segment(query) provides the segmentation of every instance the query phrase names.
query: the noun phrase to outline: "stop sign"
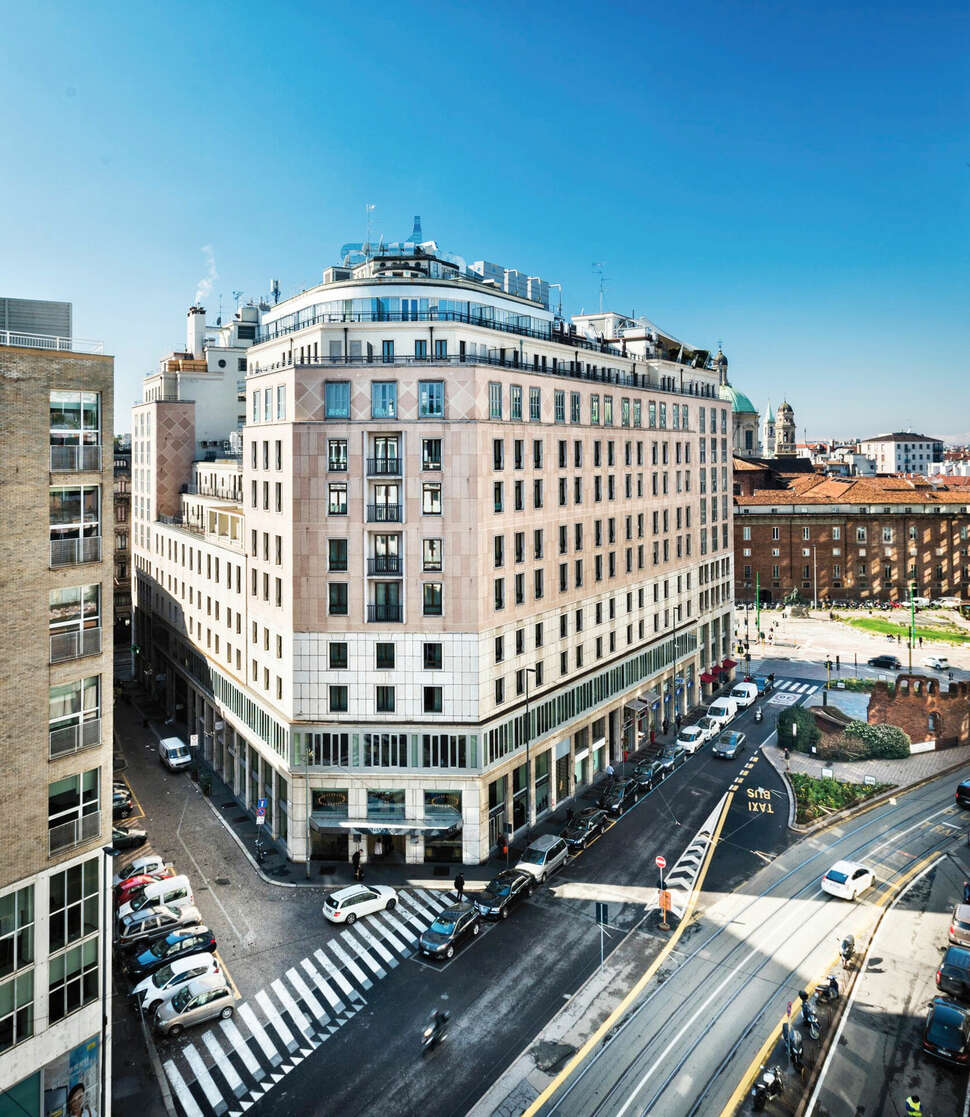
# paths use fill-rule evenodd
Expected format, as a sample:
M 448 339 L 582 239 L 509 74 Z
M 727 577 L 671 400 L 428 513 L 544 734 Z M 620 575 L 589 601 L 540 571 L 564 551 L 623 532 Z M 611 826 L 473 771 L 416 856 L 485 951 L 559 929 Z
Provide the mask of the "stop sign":
M 664 857 L 658 855 L 655 859 L 656 866 L 661 869 L 664 869 L 666 866 L 666 861 Z

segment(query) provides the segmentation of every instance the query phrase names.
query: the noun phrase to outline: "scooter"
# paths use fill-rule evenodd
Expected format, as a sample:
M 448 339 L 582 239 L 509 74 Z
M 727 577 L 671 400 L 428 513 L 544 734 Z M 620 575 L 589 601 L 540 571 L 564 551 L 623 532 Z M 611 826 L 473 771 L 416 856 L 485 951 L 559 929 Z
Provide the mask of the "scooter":
M 841 941 L 840 952 L 844 968 L 848 969 L 854 956 L 855 950 L 855 940 L 853 935 L 849 935 Z
M 757 1111 L 765 1108 L 769 1100 L 782 1094 L 784 1090 L 784 1082 L 780 1066 L 776 1065 L 771 1067 L 762 1066 L 762 1076 L 752 1091 L 753 1103 L 753 1108 Z
M 835 974 L 829 976 L 827 984 L 817 986 L 815 992 L 815 996 L 819 1001 L 828 1002 L 833 1002 L 838 1000 L 840 996 L 840 990 Z
M 788 1055 L 791 1063 L 801 1074 L 804 1070 L 805 1066 L 803 1054 L 803 1042 L 801 1033 L 786 1021 L 783 1025 L 783 1037 Z
M 443 1020 L 439 1020 L 437 1012 L 432 1012 L 428 1022 L 422 1033 L 422 1054 L 426 1053 L 442 1042 L 447 1036 L 446 1026 L 451 1014 L 445 1012 L 441 1013 Z
M 820 1022 L 815 1008 L 814 997 L 809 997 L 805 991 L 802 991 L 798 994 L 802 1001 L 801 1015 L 802 1023 L 808 1027 L 809 1033 L 813 1040 L 818 1040 L 820 1033 Z
M 763 710 L 760 706 L 756 708 L 754 715 L 754 719 L 755 723 L 762 723 L 764 715 Z

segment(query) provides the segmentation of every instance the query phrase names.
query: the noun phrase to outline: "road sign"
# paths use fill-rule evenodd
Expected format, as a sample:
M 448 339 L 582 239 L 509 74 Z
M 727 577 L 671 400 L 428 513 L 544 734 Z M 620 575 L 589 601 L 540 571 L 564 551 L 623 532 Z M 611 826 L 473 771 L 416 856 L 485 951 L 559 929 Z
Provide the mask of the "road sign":
M 257 826 L 265 825 L 265 818 L 268 800 L 265 798 L 258 798 L 256 806 L 256 822 Z
M 658 855 L 655 859 L 655 863 L 658 868 L 662 869 L 666 868 L 666 859 L 662 856 Z
M 596 920 L 599 925 L 608 924 L 608 904 L 601 902 L 596 902 Z
M 665 912 L 669 912 L 671 909 L 671 894 L 669 890 L 661 890 L 659 893 L 659 907 Z
M 194 733 L 190 735 L 190 748 L 195 749 L 199 747 L 199 733 Z
M 268 803 L 268 798 L 258 798 L 256 803 L 257 811 L 261 811 L 265 813 Z

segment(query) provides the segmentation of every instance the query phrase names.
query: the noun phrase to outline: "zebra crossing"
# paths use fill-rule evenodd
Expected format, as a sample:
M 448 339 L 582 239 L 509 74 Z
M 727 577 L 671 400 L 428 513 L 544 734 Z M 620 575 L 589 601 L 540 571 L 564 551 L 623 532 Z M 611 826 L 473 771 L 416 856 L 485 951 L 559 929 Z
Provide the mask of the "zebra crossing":
M 794 679 L 780 679 L 775 682 L 772 693 L 766 700 L 770 704 L 785 706 L 793 705 L 815 693 L 819 690 L 821 684 L 801 681 Z
M 451 894 L 418 889 L 399 890 L 395 909 L 373 914 L 348 927 L 337 928 L 324 945 L 236 1007 L 236 1016 L 208 1027 L 164 1061 L 163 1068 L 181 1117 L 239 1117 L 366 1005 L 364 994 L 417 950 L 417 939 L 440 911 L 454 903 Z

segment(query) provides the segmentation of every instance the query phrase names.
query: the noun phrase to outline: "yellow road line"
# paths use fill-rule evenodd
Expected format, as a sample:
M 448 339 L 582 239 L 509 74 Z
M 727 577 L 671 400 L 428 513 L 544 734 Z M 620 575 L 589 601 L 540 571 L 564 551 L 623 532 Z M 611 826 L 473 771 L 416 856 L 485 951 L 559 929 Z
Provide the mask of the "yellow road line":
M 227 980 L 235 995 L 235 1000 L 242 1000 L 241 995 L 220 952 L 217 949 L 214 953 Z
M 733 792 L 729 790 L 717 825 L 709 843 L 706 855 L 684 914 L 672 936 L 651 965 L 620 1003 L 572 1058 L 566 1066 L 523 1113 L 521 1117 L 533 1117 L 539 1110 L 561 1087 L 614 1025 L 625 1013 L 628 1007 L 643 990 L 672 951 L 689 922 L 696 900 L 699 895 L 733 798 Z
M 121 779 L 126 785 L 134 803 L 136 804 L 137 811 L 129 815 L 126 819 L 120 820 L 112 820 L 119 822 L 128 822 L 146 817 L 144 810 L 126 775 L 122 772 Z

